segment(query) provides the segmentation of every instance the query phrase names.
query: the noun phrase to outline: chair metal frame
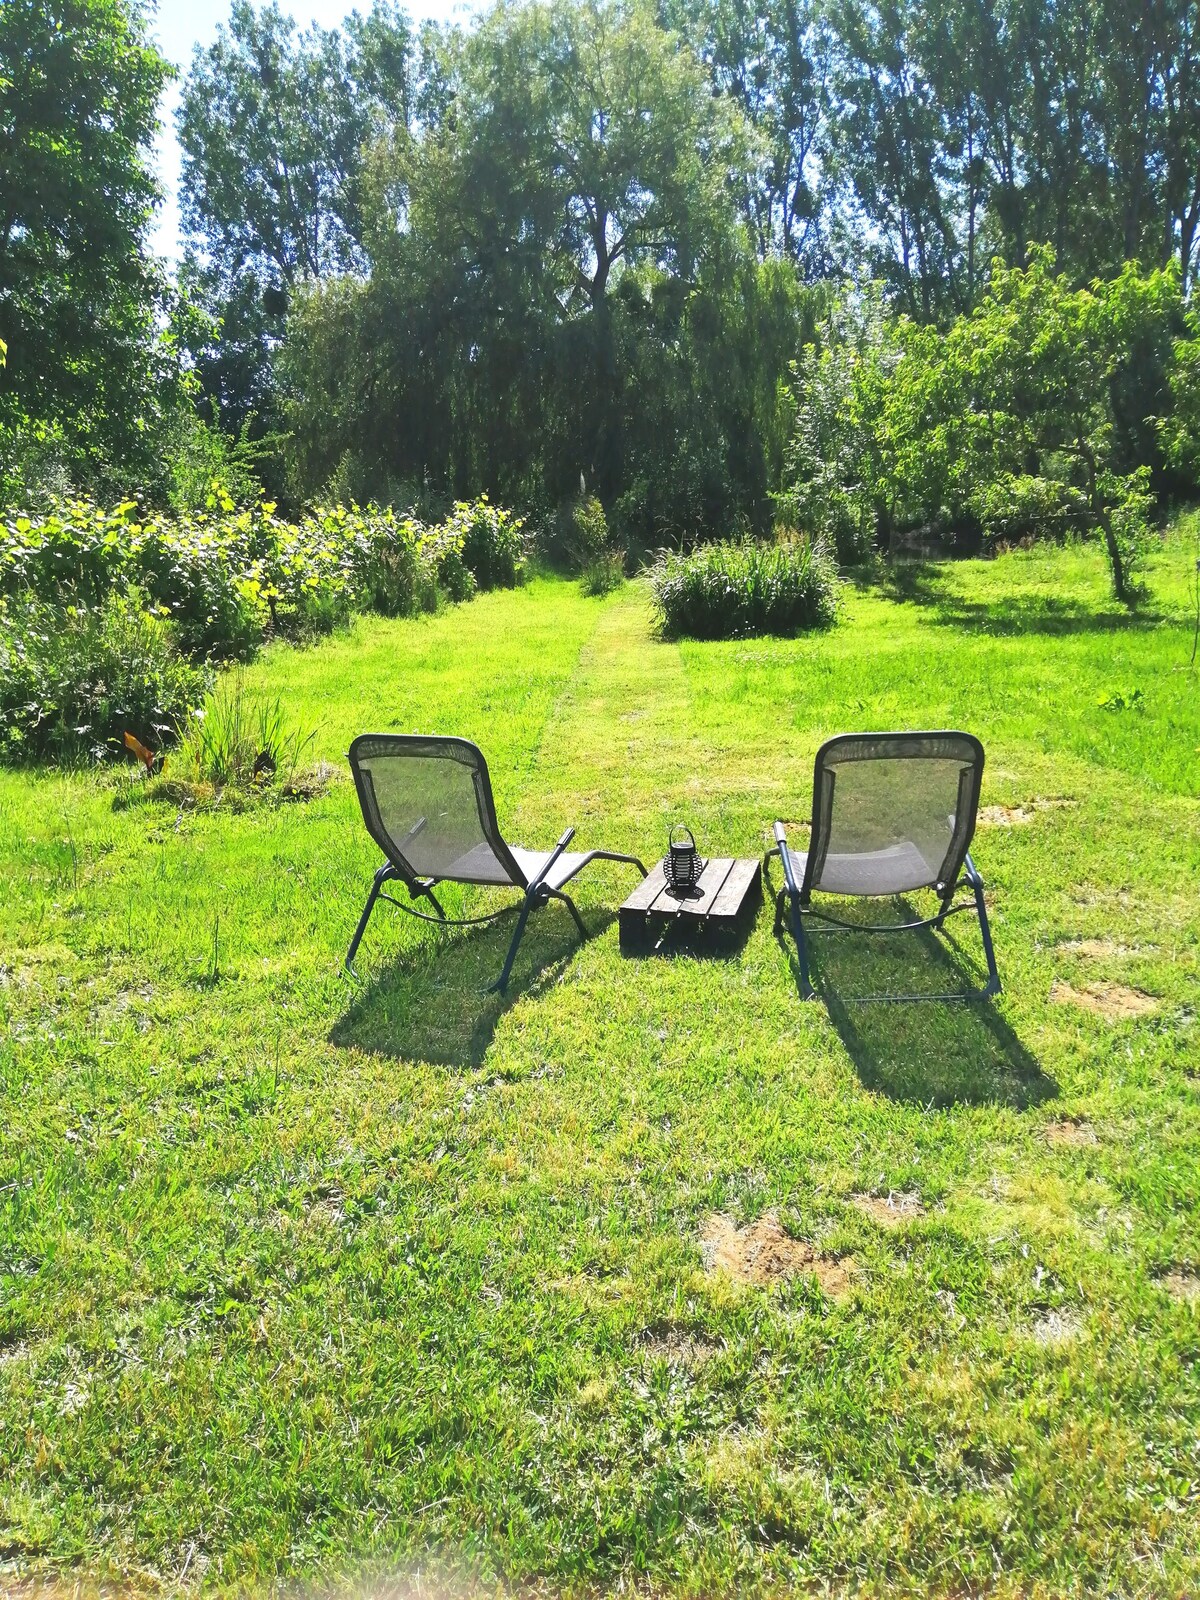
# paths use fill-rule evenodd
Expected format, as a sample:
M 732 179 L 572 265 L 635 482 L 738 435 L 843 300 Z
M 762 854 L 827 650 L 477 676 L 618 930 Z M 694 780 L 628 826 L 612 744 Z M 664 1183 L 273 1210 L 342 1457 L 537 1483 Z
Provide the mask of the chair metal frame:
M 926 731 L 909 733 L 840 734 L 824 742 L 817 753 L 814 765 L 814 794 L 810 841 L 803 877 L 798 883 L 783 821 L 774 822 L 775 845 L 765 853 L 764 864 L 778 854 L 786 883 L 776 894 L 774 932 L 777 938 L 784 927 L 785 915 L 797 949 L 802 999 L 817 998 L 810 974 L 809 956 L 803 918 L 807 916 L 842 932 L 887 934 L 930 929 L 941 932 L 948 916 L 973 911 L 978 919 L 988 976 L 983 988 L 939 994 L 858 996 L 858 1000 L 962 1000 L 992 997 L 1002 992 L 986 906 L 983 881 L 968 850 L 974 832 L 984 760 L 984 749 L 977 737 L 959 732 Z M 834 780 L 826 764 L 829 755 L 850 742 L 869 740 L 917 741 L 950 737 L 966 740 L 973 748 L 975 760 L 960 780 L 959 807 L 948 853 L 942 865 L 943 876 L 919 887 L 931 887 L 941 898 L 940 908 L 933 916 L 899 923 L 875 924 L 850 923 L 817 910 L 810 901 L 824 864 L 833 816 Z M 955 897 L 961 889 L 971 889 L 972 900 L 955 904 Z M 892 898 L 886 891 L 877 898 Z M 876 898 L 867 891 L 862 898 Z
M 531 912 L 554 899 L 566 904 L 583 939 L 588 933 L 574 901 L 562 889 L 595 859 L 635 864 L 645 878 L 647 870 L 637 856 L 597 849 L 587 852 L 554 887 L 545 881 L 575 835 L 576 828 L 568 826 L 532 878 L 522 870 L 499 828 L 486 760 L 480 748 L 468 740 L 452 736 L 362 735 L 352 742 L 348 756 L 365 825 L 388 860 L 378 868 L 344 962 L 347 971 L 357 978 L 353 962 L 378 898 L 421 920 L 445 926 L 466 926 L 489 922 L 504 914 L 508 907 L 477 917 L 449 919 L 433 891 L 438 884 L 449 882 L 473 883 L 476 879 L 421 876 L 404 857 L 402 846 L 425 826 L 424 817 L 399 841 L 394 841 L 382 826 L 375 827 L 371 812 L 379 813 L 370 789 L 370 775 L 360 766 L 357 753 L 365 741 L 375 746 L 385 740 L 397 757 L 418 750 L 428 758 L 430 745 L 445 747 L 447 760 L 464 758 L 473 771 L 481 831 L 502 869 L 510 874 L 510 884 L 484 885 L 520 889 L 523 895 L 517 922 L 499 979 L 488 990 L 505 994 L 519 946 Z M 412 903 L 406 904 L 383 891 L 388 882 L 402 883 Z M 417 909 L 415 903 L 424 900 L 434 906 L 434 916 Z

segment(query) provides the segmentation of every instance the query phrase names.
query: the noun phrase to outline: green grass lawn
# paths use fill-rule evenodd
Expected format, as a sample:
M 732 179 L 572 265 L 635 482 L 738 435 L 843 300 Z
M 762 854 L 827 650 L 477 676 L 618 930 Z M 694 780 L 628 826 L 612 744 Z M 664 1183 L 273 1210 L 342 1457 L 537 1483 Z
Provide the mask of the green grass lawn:
M 578 842 L 659 856 L 671 820 L 686 818 L 707 852 L 761 854 L 774 818 L 807 818 L 815 747 L 844 728 L 963 726 L 989 750 L 975 860 L 986 879 L 1005 994 L 995 1004 L 855 1004 L 881 984 L 937 990 L 976 979 L 978 936 L 961 918 L 954 949 L 925 938 L 818 942 L 823 1002 L 804 1005 L 766 909 L 735 959 L 622 958 L 614 919 L 631 872 L 599 865 L 578 881 L 588 943 L 558 906 L 533 919 L 506 1001 L 489 995 L 516 912 L 485 929 L 439 934 L 381 906 L 364 942 L 357 988 L 338 966 L 377 860 L 346 780 L 312 803 L 208 813 L 135 800 L 128 776 L 0 773 L 0 1586 L 41 1570 L 232 1593 L 433 1570 L 458 1587 L 626 1588 L 704 1596 L 737 1591 L 1188 1595 L 1200 1581 L 1200 678 L 1188 668 L 1184 545 L 1177 536 L 1151 566 L 1152 601 L 1131 621 L 1109 602 L 1100 554 L 1089 548 L 907 569 L 890 585 L 848 588 L 842 623 L 826 636 L 707 645 L 656 643 L 641 584 L 599 601 L 548 579 L 416 622 L 370 620 L 312 650 L 272 649 L 250 673 L 336 762 L 359 730 L 456 731 L 485 747 L 508 836 L 546 849 L 570 822 Z M 814 1268 L 760 1286 L 707 1270 L 700 1240 L 716 1214 L 741 1227 L 775 1218 Z M 483 891 L 448 891 L 451 908 L 480 910 Z

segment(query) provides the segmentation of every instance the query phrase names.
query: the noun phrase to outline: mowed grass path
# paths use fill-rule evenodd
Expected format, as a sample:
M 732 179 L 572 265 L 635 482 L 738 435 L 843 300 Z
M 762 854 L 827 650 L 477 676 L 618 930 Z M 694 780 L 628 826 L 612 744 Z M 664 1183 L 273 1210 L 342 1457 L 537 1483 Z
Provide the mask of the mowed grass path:
M 825 1001 L 805 1006 L 766 909 L 735 960 L 622 959 L 614 917 L 630 871 L 596 866 L 578 882 L 588 944 L 559 907 L 534 919 L 506 1002 L 487 995 L 513 924 L 440 935 L 381 906 L 362 949 L 358 988 L 338 968 L 376 860 L 347 782 L 309 805 L 203 814 L 132 802 L 127 779 L 0 773 L 0 1582 L 43 1569 L 240 1594 L 300 1581 L 438 1569 L 461 1588 L 542 1580 L 551 1592 L 616 1585 L 700 1595 L 825 1585 L 835 1592 L 1186 1595 L 1200 1582 L 1200 801 L 1200 681 L 1187 667 L 1181 543 L 1154 562 L 1151 605 L 1131 623 L 1111 607 L 1097 554 L 1075 550 L 905 571 L 899 589 L 851 588 L 839 628 L 808 640 L 673 646 L 653 641 L 641 585 L 599 602 L 548 580 L 416 623 L 371 621 L 308 652 L 272 651 L 251 673 L 335 761 L 362 729 L 457 731 L 484 745 L 509 837 L 547 848 L 570 821 L 579 842 L 659 855 L 669 821 L 686 817 L 707 851 L 761 854 L 774 816 L 808 817 L 812 753 L 827 734 L 852 727 L 964 725 L 989 747 L 976 859 L 987 881 L 1005 993 L 995 1005 L 856 1005 L 852 996 L 885 985 L 939 989 L 971 979 L 978 946 L 963 918 L 957 955 L 924 940 L 830 940 L 817 946 Z M 760 1288 L 705 1272 L 699 1236 L 715 1212 L 743 1225 L 768 1215 L 851 1275 L 841 1295 L 806 1273 Z

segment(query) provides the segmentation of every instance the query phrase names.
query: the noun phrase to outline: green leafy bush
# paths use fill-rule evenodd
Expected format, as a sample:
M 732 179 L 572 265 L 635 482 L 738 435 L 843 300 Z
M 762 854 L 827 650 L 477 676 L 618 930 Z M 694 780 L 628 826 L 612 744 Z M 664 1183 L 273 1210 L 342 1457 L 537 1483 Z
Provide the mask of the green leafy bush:
M 159 749 L 204 699 L 209 675 L 180 654 L 171 624 L 145 611 L 140 595 L 112 592 L 92 607 L 57 608 L 31 598 L 0 598 L 0 753 L 9 759 L 98 759 L 121 750 L 124 733 L 131 732 L 151 749 Z
M 330 630 L 357 609 L 404 616 L 435 609 L 442 597 L 467 601 L 478 587 L 518 581 L 523 557 L 522 521 L 485 501 L 458 504 L 448 521 L 434 527 L 378 508 L 320 507 L 295 524 L 278 518 L 271 501 L 240 509 L 218 484 L 205 511 L 176 518 L 145 516 L 131 499 L 107 510 L 81 498 L 55 503 L 38 518 L 13 512 L 0 521 L 0 603 L 4 608 L 5 637 L 0 647 L 0 752 L 73 757 L 118 743 L 126 730 L 157 750 L 202 698 L 206 675 L 187 661 L 249 660 L 267 635 L 301 638 Z M 188 733 L 195 762 L 223 766 L 197 719 Z
M 822 547 L 803 540 L 790 540 L 772 545 L 748 541 L 700 546 L 688 554 L 665 553 L 651 571 L 651 582 L 661 630 L 667 638 L 687 637 L 709 640 L 770 634 L 785 635 L 832 624 L 837 612 L 837 574 L 833 563 Z
M 513 587 L 522 580 L 525 557 L 524 520 L 492 504 L 484 494 L 475 502 L 457 502 L 444 527 L 451 540 L 458 539 L 462 562 L 471 573 L 481 590 Z
M 570 553 L 575 563 L 583 569 L 603 556 L 610 548 L 610 532 L 603 505 L 595 495 L 582 495 L 570 507 L 567 514 L 570 540 Z
M 565 501 L 540 524 L 536 537 L 539 555 L 554 569 L 569 575 L 581 576 L 588 567 L 619 547 L 613 536 L 603 504 L 595 495 L 582 494 Z
M 888 521 L 890 484 L 882 470 L 881 419 L 891 373 L 901 352 L 893 320 L 888 317 L 879 286 L 862 282 L 832 309 L 822 346 L 806 345 L 792 371 L 796 409 L 792 437 L 785 453 L 784 488 L 776 498 L 777 522 L 825 542 L 845 565 L 862 563 L 873 552 L 880 526 Z
M 189 655 L 216 660 L 248 660 L 266 635 L 300 638 L 329 631 L 356 610 L 376 610 L 388 615 L 412 615 L 436 608 L 441 593 L 458 602 L 469 599 L 478 585 L 512 584 L 520 575 L 523 551 L 520 520 L 486 502 L 460 503 L 446 523 L 432 527 L 389 510 L 340 506 L 318 508 L 295 524 L 278 518 L 270 501 L 237 510 L 226 492 L 217 488 L 212 508 L 176 519 L 142 515 L 134 500 L 106 510 L 85 499 L 56 503 L 38 518 L 13 513 L 0 522 L 0 595 L 30 593 L 44 600 L 90 607 L 112 592 L 135 586 L 144 594 L 148 607 L 175 622 L 179 646 Z

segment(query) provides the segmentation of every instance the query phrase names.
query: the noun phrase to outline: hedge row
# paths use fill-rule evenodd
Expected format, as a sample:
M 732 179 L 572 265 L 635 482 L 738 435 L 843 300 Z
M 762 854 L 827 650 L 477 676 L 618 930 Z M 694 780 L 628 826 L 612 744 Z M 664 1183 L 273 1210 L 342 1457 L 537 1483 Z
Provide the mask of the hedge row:
M 126 731 L 157 750 L 170 741 L 199 703 L 211 679 L 210 663 L 250 659 L 268 636 L 300 638 L 326 632 L 357 610 L 407 616 L 436 608 L 440 598 L 465 601 L 478 589 L 514 585 L 521 577 L 524 550 L 521 520 L 483 500 L 457 504 L 447 522 L 433 527 L 393 512 L 340 506 L 316 510 L 297 523 L 283 521 L 269 502 L 240 512 L 227 502 L 200 516 L 177 520 L 143 515 L 131 500 L 107 510 L 87 500 L 64 501 L 37 518 L 13 512 L 0 521 L 0 758 L 96 759 L 120 751 Z
M 405 616 L 436 607 L 439 590 L 454 600 L 467 600 L 477 587 L 510 586 L 519 579 L 523 552 L 522 522 L 484 499 L 457 505 L 447 522 L 433 528 L 393 511 L 340 506 L 318 509 L 296 524 L 281 520 L 270 502 L 237 512 L 229 505 L 192 518 L 141 517 L 134 501 L 107 510 L 83 499 L 64 503 L 35 518 L 13 512 L 0 523 L 0 595 L 25 595 L 49 604 L 94 607 L 108 594 L 136 589 L 153 612 L 174 622 L 181 650 L 196 658 L 247 659 L 269 634 L 301 635 L 326 631 L 357 609 Z

